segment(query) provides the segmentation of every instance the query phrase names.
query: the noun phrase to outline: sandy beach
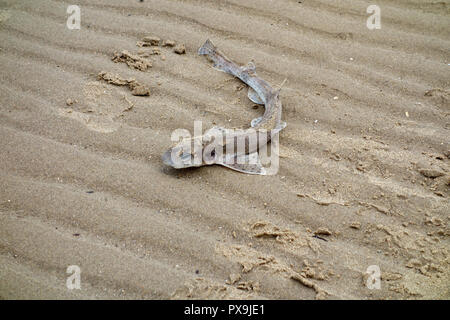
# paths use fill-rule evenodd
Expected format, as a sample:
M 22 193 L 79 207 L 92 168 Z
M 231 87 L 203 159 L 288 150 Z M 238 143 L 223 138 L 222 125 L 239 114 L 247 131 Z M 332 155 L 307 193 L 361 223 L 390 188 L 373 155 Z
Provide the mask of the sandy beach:
M 363 0 L 236 0 L 214 1 L 186 0 L 72 0 L 0 0 L 0 299 L 450 299 L 450 0 L 379 0 L 381 29 L 368 29 L 366 9 L 375 2 Z M 263 115 L 263 108 L 248 100 L 246 84 L 215 68 L 196 51 L 209 38 L 230 58 L 242 65 L 253 61 L 258 75 L 276 87 L 285 81 L 280 94 L 286 127 L 280 134 L 280 163 L 278 174 L 269 176 L 247 175 L 217 165 L 181 170 L 165 166 L 160 157 L 172 144 L 171 133 L 180 127 L 192 131 L 195 121 L 202 121 L 204 130 L 216 125 L 227 127 L 248 126 L 253 118 Z M 69 29 L 67 6 L 76 4 L 81 11 L 80 29 Z M 79 266 L 81 288 L 68 289 L 68 266 Z M 160 38 L 159 46 L 141 42 L 145 37 Z M 174 52 L 179 45 L 185 45 L 185 52 Z

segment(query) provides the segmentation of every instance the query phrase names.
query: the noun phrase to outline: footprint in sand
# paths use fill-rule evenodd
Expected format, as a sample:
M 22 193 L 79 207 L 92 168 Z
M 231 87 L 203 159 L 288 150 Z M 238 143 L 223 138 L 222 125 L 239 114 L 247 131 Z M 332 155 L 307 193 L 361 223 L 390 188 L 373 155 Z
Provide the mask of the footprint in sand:
M 98 81 L 91 81 L 86 84 L 83 89 L 83 97 L 80 102 L 75 105 L 71 108 L 59 108 L 58 113 L 62 116 L 74 119 L 84 124 L 89 129 L 98 132 L 107 133 L 111 133 L 116 131 L 120 128 L 121 124 L 117 119 L 122 115 L 124 111 L 131 109 L 132 103 L 121 90 Z

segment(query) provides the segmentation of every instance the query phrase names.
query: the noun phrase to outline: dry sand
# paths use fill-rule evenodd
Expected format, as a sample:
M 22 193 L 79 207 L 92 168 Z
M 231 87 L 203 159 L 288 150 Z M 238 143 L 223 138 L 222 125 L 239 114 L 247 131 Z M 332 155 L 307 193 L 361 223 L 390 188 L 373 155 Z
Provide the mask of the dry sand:
M 381 30 L 368 30 L 366 8 L 374 1 L 290 0 L 165 1 L 77 0 L 82 16 L 80 31 L 66 28 L 68 2 L 53 0 L 0 0 L 0 298 L 159 298 L 392 299 L 449 299 L 450 275 L 449 267 L 450 47 L 450 2 L 429 0 L 375 1 L 381 8 Z M 208 37 L 237 63 L 255 62 L 258 74 L 276 86 L 287 78 L 281 94 L 287 128 L 282 132 L 280 170 L 276 176 L 249 176 L 217 166 L 178 171 L 164 166 L 159 157 L 171 144 L 170 133 L 177 128 L 193 129 L 194 120 L 203 120 L 204 129 L 213 125 L 233 126 L 246 125 L 263 110 L 254 109 L 239 81 L 217 71 L 195 52 Z M 135 96 L 127 85 L 118 86 L 96 78 L 100 71 L 112 73 L 127 83 L 138 83 L 150 88 L 150 96 Z M 66 289 L 67 269 L 71 264 L 81 267 L 81 290 Z M 368 289 L 366 270 L 375 264 L 381 271 L 381 289 Z M 139 42 L 146 36 L 159 37 L 162 45 L 155 51 Z M 175 54 L 172 46 L 162 46 L 163 39 L 186 45 L 186 54 Z M 118 58 L 126 63 L 112 62 L 115 53 L 129 52 Z

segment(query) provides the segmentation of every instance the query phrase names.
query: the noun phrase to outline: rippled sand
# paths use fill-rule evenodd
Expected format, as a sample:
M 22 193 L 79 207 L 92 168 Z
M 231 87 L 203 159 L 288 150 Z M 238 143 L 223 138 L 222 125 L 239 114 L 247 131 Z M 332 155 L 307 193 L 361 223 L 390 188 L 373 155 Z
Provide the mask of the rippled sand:
M 151 299 L 174 298 L 371 299 L 449 299 L 450 125 L 450 30 L 448 26 L 450 2 L 377 0 L 381 10 L 381 30 L 369 30 L 366 26 L 368 1 L 288 0 L 164 1 L 76 0 L 81 9 L 81 30 L 69 30 L 66 26 L 68 1 L 0 0 L 0 298 L 76 298 Z M 164 166 L 159 157 L 171 144 L 170 133 L 177 128 L 193 129 L 194 120 L 201 120 L 205 129 L 214 125 L 231 127 L 250 124 L 250 120 L 262 114 L 262 107 L 255 109 L 240 82 L 217 70 L 195 52 L 208 37 L 236 63 L 255 62 L 258 74 L 275 86 L 287 79 L 281 94 L 287 127 L 280 135 L 281 150 L 280 169 L 276 176 L 249 176 L 217 166 L 178 171 Z M 145 72 L 111 60 L 116 52 L 145 53 L 152 49 L 135 46 L 146 35 L 186 45 L 186 54 L 174 54 L 172 47 L 160 47 L 161 53 L 147 56 L 153 65 Z M 133 96 L 127 86 L 116 86 L 96 78 L 101 70 L 134 79 L 150 88 L 150 97 Z M 81 269 L 81 290 L 67 290 L 67 266 L 76 265 Z M 380 289 L 368 289 L 366 270 L 378 267 L 381 273 Z

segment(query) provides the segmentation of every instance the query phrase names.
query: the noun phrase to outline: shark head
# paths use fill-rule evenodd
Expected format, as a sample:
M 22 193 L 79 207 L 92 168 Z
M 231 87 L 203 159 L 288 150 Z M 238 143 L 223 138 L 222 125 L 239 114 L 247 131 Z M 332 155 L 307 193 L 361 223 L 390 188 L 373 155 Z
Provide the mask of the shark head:
M 191 139 L 187 139 L 173 147 L 169 149 L 162 155 L 162 159 L 163 163 L 176 169 L 179 169 L 191 167 L 198 167 L 203 165 L 202 156 L 202 146 L 197 144 Z

